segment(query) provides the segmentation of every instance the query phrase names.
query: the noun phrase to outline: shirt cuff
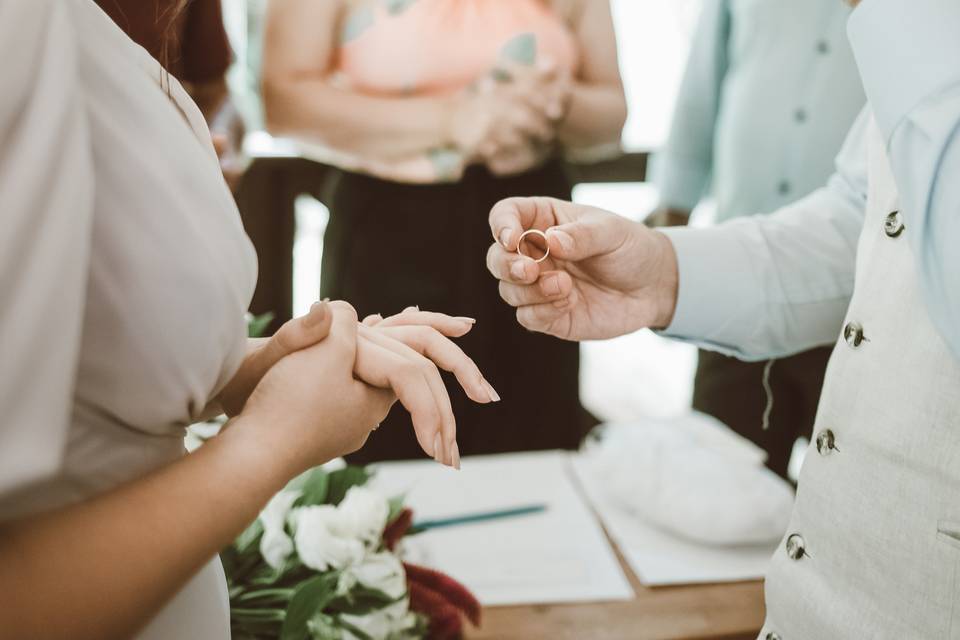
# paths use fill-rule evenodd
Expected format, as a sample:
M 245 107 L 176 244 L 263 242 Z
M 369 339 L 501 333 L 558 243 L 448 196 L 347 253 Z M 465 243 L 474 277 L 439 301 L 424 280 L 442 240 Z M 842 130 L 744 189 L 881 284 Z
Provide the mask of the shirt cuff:
M 676 227 L 659 229 L 672 241 L 677 258 L 679 281 L 677 303 L 671 324 L 659 333 L 667 337 L 693 342 L 708 349 L 730 355 L 741 355 L 738 345 L 747 338 L 751 330 L 743 316 L 743 304 L 753 294 L 741 275 L 752 273 L 752 268 L 741 244 L 736 241 L 736 233 L 731 234 L 727 225 L 707 229 L 699 228 Z
M 852 14 L 848 24 L 848 34 L 868 99 L 884 139 L 888 144 L 899 122 L 927 98 L 960 81 L 960 35 L 957 30 L 960 20 L 960 3 L 955 0 L 864 0 Z
M 702 197 L 709 179 L 709 169 L 702 167 L 671 154 L 662 153 L 654 155 L 651 165 L 651 180 L 658 188 L 660 205 L 692 212 Z

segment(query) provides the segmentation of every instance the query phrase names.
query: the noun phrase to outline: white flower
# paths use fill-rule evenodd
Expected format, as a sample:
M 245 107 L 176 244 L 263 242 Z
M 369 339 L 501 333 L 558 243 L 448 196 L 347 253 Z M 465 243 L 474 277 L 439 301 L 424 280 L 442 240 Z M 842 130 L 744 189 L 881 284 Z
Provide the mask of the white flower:
M 409 600 L 405 598 L 384 608 L 362 616 L 346 614 L 341 614 L 339 618 L 374 640 L 385 640 L 399 636 L 403 638 L 403 632 L 410 630 L 416 623 L 416 617 L 409 612 Z M 359 640 L 356 636 L 346 629 L 344 635 L 345 640 Z
M 260 540 L 260 552 L 267 564 L 275 569 L 279 569 L 293 550 L 294 546 L 284 528 L 287 516 L 293 504 L 302 494 L 298 491 L 281 491 L 270 500 L 259 516 L 264 531 Z
M 338 532 L 341 536 L 360 539 L 369 547 L 377 546 L 381 540 L 389 513 L 389 504 L 385 497 L 375 491 L 359 486 L 355 486 L 350 488 L 338 508 L 341 517 L 338 526 Z
M 339 525 L 341 515 L 336 508 L 330 505 L 304 507 L 297 510 L 294 518 L 296 522 L 295 543 L 297 552 L 304 565 L 318 571 L 325 571 L 329 568 L 340 569 L 353 565 L 360 561 L 364 555 L 364 546 L 359 540 L 338 534 L 343 529 Z
M 385 551 L 367 556 L 362 562 L 349 570 L 350 574 L 362 585 L 368 588 L 380 591 L 392 599 L 399 599 L 407 593 L 406 574 L 401 562 L 393 553 Z

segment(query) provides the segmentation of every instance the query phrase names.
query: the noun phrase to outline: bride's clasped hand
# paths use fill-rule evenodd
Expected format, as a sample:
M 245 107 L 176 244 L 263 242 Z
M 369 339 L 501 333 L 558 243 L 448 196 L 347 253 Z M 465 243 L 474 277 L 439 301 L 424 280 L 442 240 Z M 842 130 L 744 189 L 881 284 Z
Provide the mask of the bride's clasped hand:
M 443 464 L 459 468 L 460 455 L 456 439 L 456 421 L 439 370 L 452 372 L 469 398 L 479 403 L 495 402 L 500 398 L 472 360 L 451 340 L 469 333 L 475 321 L 410 308 L 392 317 L 371 316 L 360 322 L 353 308 L 345 302 L 317 302 L 305 316 L 287 322 L 271 339 L 252 340 L 248 354 L 236 375 L 216 399 L 231 418 L 231 429 L 247 429 L 255 438 L 270 442 L 272 450 L 287 449 L 283 458 L 300 470 L 358 450 L 398 400 L 411 414 L 418 441 L 425 452 Z

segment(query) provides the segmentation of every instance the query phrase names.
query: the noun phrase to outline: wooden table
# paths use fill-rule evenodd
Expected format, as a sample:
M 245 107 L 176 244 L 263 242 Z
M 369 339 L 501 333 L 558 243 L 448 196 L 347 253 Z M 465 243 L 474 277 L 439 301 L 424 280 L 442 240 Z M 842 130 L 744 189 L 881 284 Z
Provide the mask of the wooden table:
M 762 625 L 764 616 L 763 583 L 759 581 L 722 584 L 651 588 L 642 585 L 617 550 L 617 556 L 636 594 L 634 600 L 589 604 L 517 606 L 485 609 L 482 629 L 468 630 L 467 640 L 698 640 L 720 638 L 728 640 L 755 640 Z

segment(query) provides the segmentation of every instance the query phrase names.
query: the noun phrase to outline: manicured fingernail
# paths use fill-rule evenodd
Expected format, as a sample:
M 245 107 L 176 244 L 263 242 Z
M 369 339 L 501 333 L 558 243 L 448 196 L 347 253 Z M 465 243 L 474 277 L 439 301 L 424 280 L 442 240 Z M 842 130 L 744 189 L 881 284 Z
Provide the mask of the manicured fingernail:
M 483 382 L 484 386 L 487 391 L 490 398 L 492 402 L 500 402 L 501 398 L 497 392 L 494 388 L 489 382 L 484 379 Z
M 553 229 L 547 230 L 547 235 L 550 236 L 555 237 L 564 251 L 571 251 L 574 247 L 574 239 L 566 232 Z
M 511 264 L 510 269 L 511 276 L 517 280 L 525 280 L 525 268 L 524 264 L 522 260 L 516 260 Z
M 441 456 L 441 448 L 442 444 L 441 437 L 438 432 L 435 436 L 433 444 L 433 456 L 436 461 L 442 462 Z
M 559 276 L 553 275 L 543 280 L 541 284 L 541 289 L 545 295 L 552 296 L 560 295 L 561 291 L 559 280 Z
M 321 323 L 327 315 L 327 306 L 325 301 L 321 302 L 315 302 L 311 307 L 303 322 L 305 327 L 311 328 Z
M 464 317 L 460 316 L 462 317 L 455 317 L 454 319 L 458 321 L 470 324 L 476 324 L 477 322 L 478 321 L 474 318 L 468 317 Z
M 450 452 L 450 456 L 452 463 L 453 468 L 460 470 L 461 466 L 461 462 L 459 450 L 458 446 L 456 442 L 451 445 Z
M 509 250 L 510 246 L 510 242 L 512 238 L 512 232 L 509 228 L 505 228 L 500 232 L 499 239 L 500 242 L 503 247 Z

